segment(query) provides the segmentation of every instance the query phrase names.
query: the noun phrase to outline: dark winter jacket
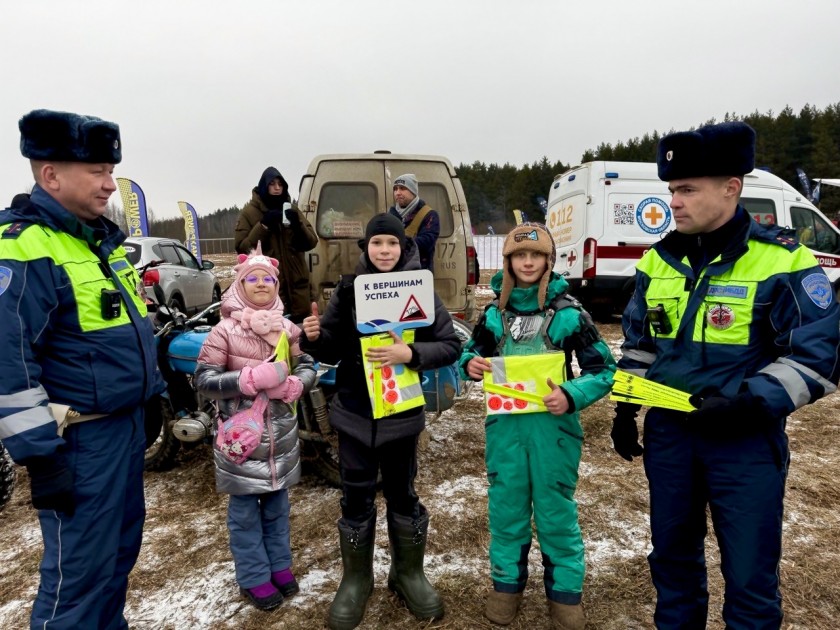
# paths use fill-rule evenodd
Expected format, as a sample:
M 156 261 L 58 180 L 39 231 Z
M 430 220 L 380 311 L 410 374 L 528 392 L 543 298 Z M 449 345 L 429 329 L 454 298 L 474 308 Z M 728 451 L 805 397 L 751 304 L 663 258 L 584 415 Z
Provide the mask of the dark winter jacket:
M 65 444 L 47 407 L 48 401 L 68 405 L 82 414 L 116 414 L 141 406 L 153 395 L 162 391 L 164 386 L 157 367 L 154 337 L 145 306 L 136 291 L 140 276 L 127 260 L 122 244 L 126 236 L 104 216 L 86 223 L 76 218 L 37 184 L 24 207 L 0 211 L 0 349 L 0 438 L 14 459 L 19 462 L 35 456 L 50 456 Z M 102 290 L 120 291 L 120 309 L 116 317 L 103 317 Z
M 238 218 L 235 230 L 235 247 L 238 253 L 248 254 L 261 241 L 263 254 L 278 259 L 280 263 L 279 294 L 287 312 L 293 320 L 298 321 L 310 313 L 310 307 L 312 299 L 308 267 L 303 253 L 315 247 L 318 241 L 317 235 L 311 225 L 296 205 L 292 204 L 292 211 L 297 220 L 290 225 L 280 225 L 273 231 L 264 226 L 262 221 L 269 208 L 264 200 L 268 198 L 266 178 L 280 177 L 285 187 L 285 181 L 276 169 L 267 169 L 259 185 L 253 189 L 251 201 L 244 206 Z M 278 200 L 288 200 L 288 194 L 285 190 L 283 195 L 279 196 Z M 264 186 L 266 192 L 259 194 Z
M 438 213 L 432 209 L 423 219 L 413 238 L 418 248 L 420 268 L 433 271 L 436 243 L 440 233 L 440 219 Z M 403 219 L 396 207 L 392 206 L 389 212 L 402 220 L 406 230 L 415 217 L 427 204 L 419 198 L 416 208 Z
M 321 361 L 331 364 L 338 363 L 337 378 L 337 394 L 331 407 L 330 420 L 335 430 L 342 431 L 367 444 L 377 446 L 392 440 L 420 433 L 425 426 L 425 412 L 423 406 L 373 421 L 359 339 L 362 335 L 357 331 L 354 286 L 355 276 L 379 272 L 362 255 L 355 275 L 343 276 L 330 301 L 320 323 L 321 329 L 319 339 L 313 343 L 302 338 L 301 348 Z M 455 362 L 459 356 L 460 345 L 449 314 L 435 293 L 435 321 L 431 326 L 415 329 L 414 356 L 408 367 L 419 371 L 435 369 Z M 413 241 L 407 238 L 406 255 L 393 271 L 419 270 L 419 261 Z

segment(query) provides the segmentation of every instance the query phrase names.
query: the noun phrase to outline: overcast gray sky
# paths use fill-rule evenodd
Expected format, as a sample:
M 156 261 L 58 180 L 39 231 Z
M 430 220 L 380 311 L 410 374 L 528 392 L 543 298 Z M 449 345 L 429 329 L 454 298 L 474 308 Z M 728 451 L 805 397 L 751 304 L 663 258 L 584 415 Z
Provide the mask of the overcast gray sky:
M 777 111 L 789 104 L 797 113 L 807 102 L 820 108 L 840 101 L 840 2 L 836 0 L 635 0 L 519 0 L 327 1 L 109 0 L 0 0 L 0 208 L 33 183 L 28 164 L 19 154 L 18 118 L 33 108 L 48 108 L 97 115 L 120 124 L 125 156 L 114 174 L 135 179 L 158 217 L 178 216 L 177 201 L 192 202 L 200 215 L 247 201 L 264 167 L 275 165 L 290 182 L 293 196 L 311 158 L 319 153 L 390 151 L 446 155 L 453 162 L 530 163 L 542 157 L 577 164 L 584 150 L 658 130 L 683 129 L 728 112 Z M 808 175 L 839 177 L 839 172 Z

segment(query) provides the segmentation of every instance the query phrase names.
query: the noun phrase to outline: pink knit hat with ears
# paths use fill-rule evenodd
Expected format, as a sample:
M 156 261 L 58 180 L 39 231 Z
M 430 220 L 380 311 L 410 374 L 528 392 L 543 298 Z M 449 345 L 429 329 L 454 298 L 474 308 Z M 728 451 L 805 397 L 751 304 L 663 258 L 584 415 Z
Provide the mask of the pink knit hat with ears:
M 236 284 L 241 283 L 244 277 L 252 273 L 258 269 L 262 269 L 277 279 L 279 274 L 279 263 L 277 259 L 266 256 L 262 254 L 261 242 L 259 240 L 256 247 L 249 255 L 241 254 L 238 255 L 238 264 L 233 267 L 236 274 Z
M 272 310 L 278 307 L 282 312 L 283 304 L 279 297 L 279 290 L 275 294 L 276 300 L 267 305 L 257 305 L 249 300 L 242 285 L 243 279 L 257 270 L 262 270 L 278 280 L 279 270 L 279 264 L 278 260 L 262 254 L 261 242 L 257 242 L 257 246 L 249 255 L 239 254 L 238 258 L 239 262 L 234 268 L 236 276 L 232 289 L 244 306 L 260 310 Z

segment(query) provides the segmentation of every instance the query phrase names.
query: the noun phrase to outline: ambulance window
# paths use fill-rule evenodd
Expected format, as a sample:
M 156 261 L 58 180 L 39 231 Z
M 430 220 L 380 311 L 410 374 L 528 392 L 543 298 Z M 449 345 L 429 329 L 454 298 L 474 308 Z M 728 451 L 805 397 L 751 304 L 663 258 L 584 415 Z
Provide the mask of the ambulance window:
M 753 219 L 764 225 L 775 225 L 777 222 L 777 217 L 775 205 L 772 199 L 752 198 L 746 198 L 742 197 L 740 202 L 751 215 Z
M 451 236 L 454 230 L 454 222 L 452 214 L 451 203 L 445 187 L 440 184 L 426 184 L 421 182 L 419 186 L 420 197 L 434 210 L 438 213 L 440 220 L 440 237 L 446 237 Z
M 799 242 L 809 248 L 824 253 L 835 254 L 840 253 L 840 240 L 838 234 L 828 222 L 809 209 L 801 207 L 791 206 L 791 213 L 792 222 Z
M 318 202 L 318 213 L 316 222 L 318 235 L 327 238 L 350 238 L 357 239 L 363 237 L 366 224 L 377 212 L 377 192 L 374 185 L 363 183 L 332 183 L 323 185 Z

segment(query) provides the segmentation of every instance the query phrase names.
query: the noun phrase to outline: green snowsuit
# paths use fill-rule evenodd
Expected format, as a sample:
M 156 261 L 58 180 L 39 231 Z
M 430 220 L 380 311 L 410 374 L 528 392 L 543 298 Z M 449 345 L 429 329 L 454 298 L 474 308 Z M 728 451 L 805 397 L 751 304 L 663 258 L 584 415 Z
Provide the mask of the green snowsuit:
M 526 289 L 513 288 L 505 311 L 500 311 L 496 302 L 490 304 L 459 359 L 462 375 L 466 379 L 465 365 L 475 356 L 527 355 L 559 350 L 575 353 L 581 375 L 560 385 L 570 402 L 570 411 L 560 417 L 547 412 L 489 415 L 486 420 L 486 462 L 489 487 L 490 558 L 493 584 L 496 591 L 514 593 L 523 592 L 528 576 L 528 556 L 532 539 L 532 512 L 542 555 L 546 596 L 553 601 L 564 604 L 580 603 L 584 577 L 584 547 L 578 523 L 576 503 L 574 499 L 583 438 L 579 412 L 608 393 L 612 385 L 615 362 L 609 349 L 601 339 L 589 316 L 576 301 L 566 301 L 555 314 L 551 304 L 568 289 L 567 281 L 553 272 L 548 287 L 545 309 L 539 309 L 537 298 L 538 285 Z M 499 271 L 490 282 L 492 287 L 499 296 L 504 272 Z

